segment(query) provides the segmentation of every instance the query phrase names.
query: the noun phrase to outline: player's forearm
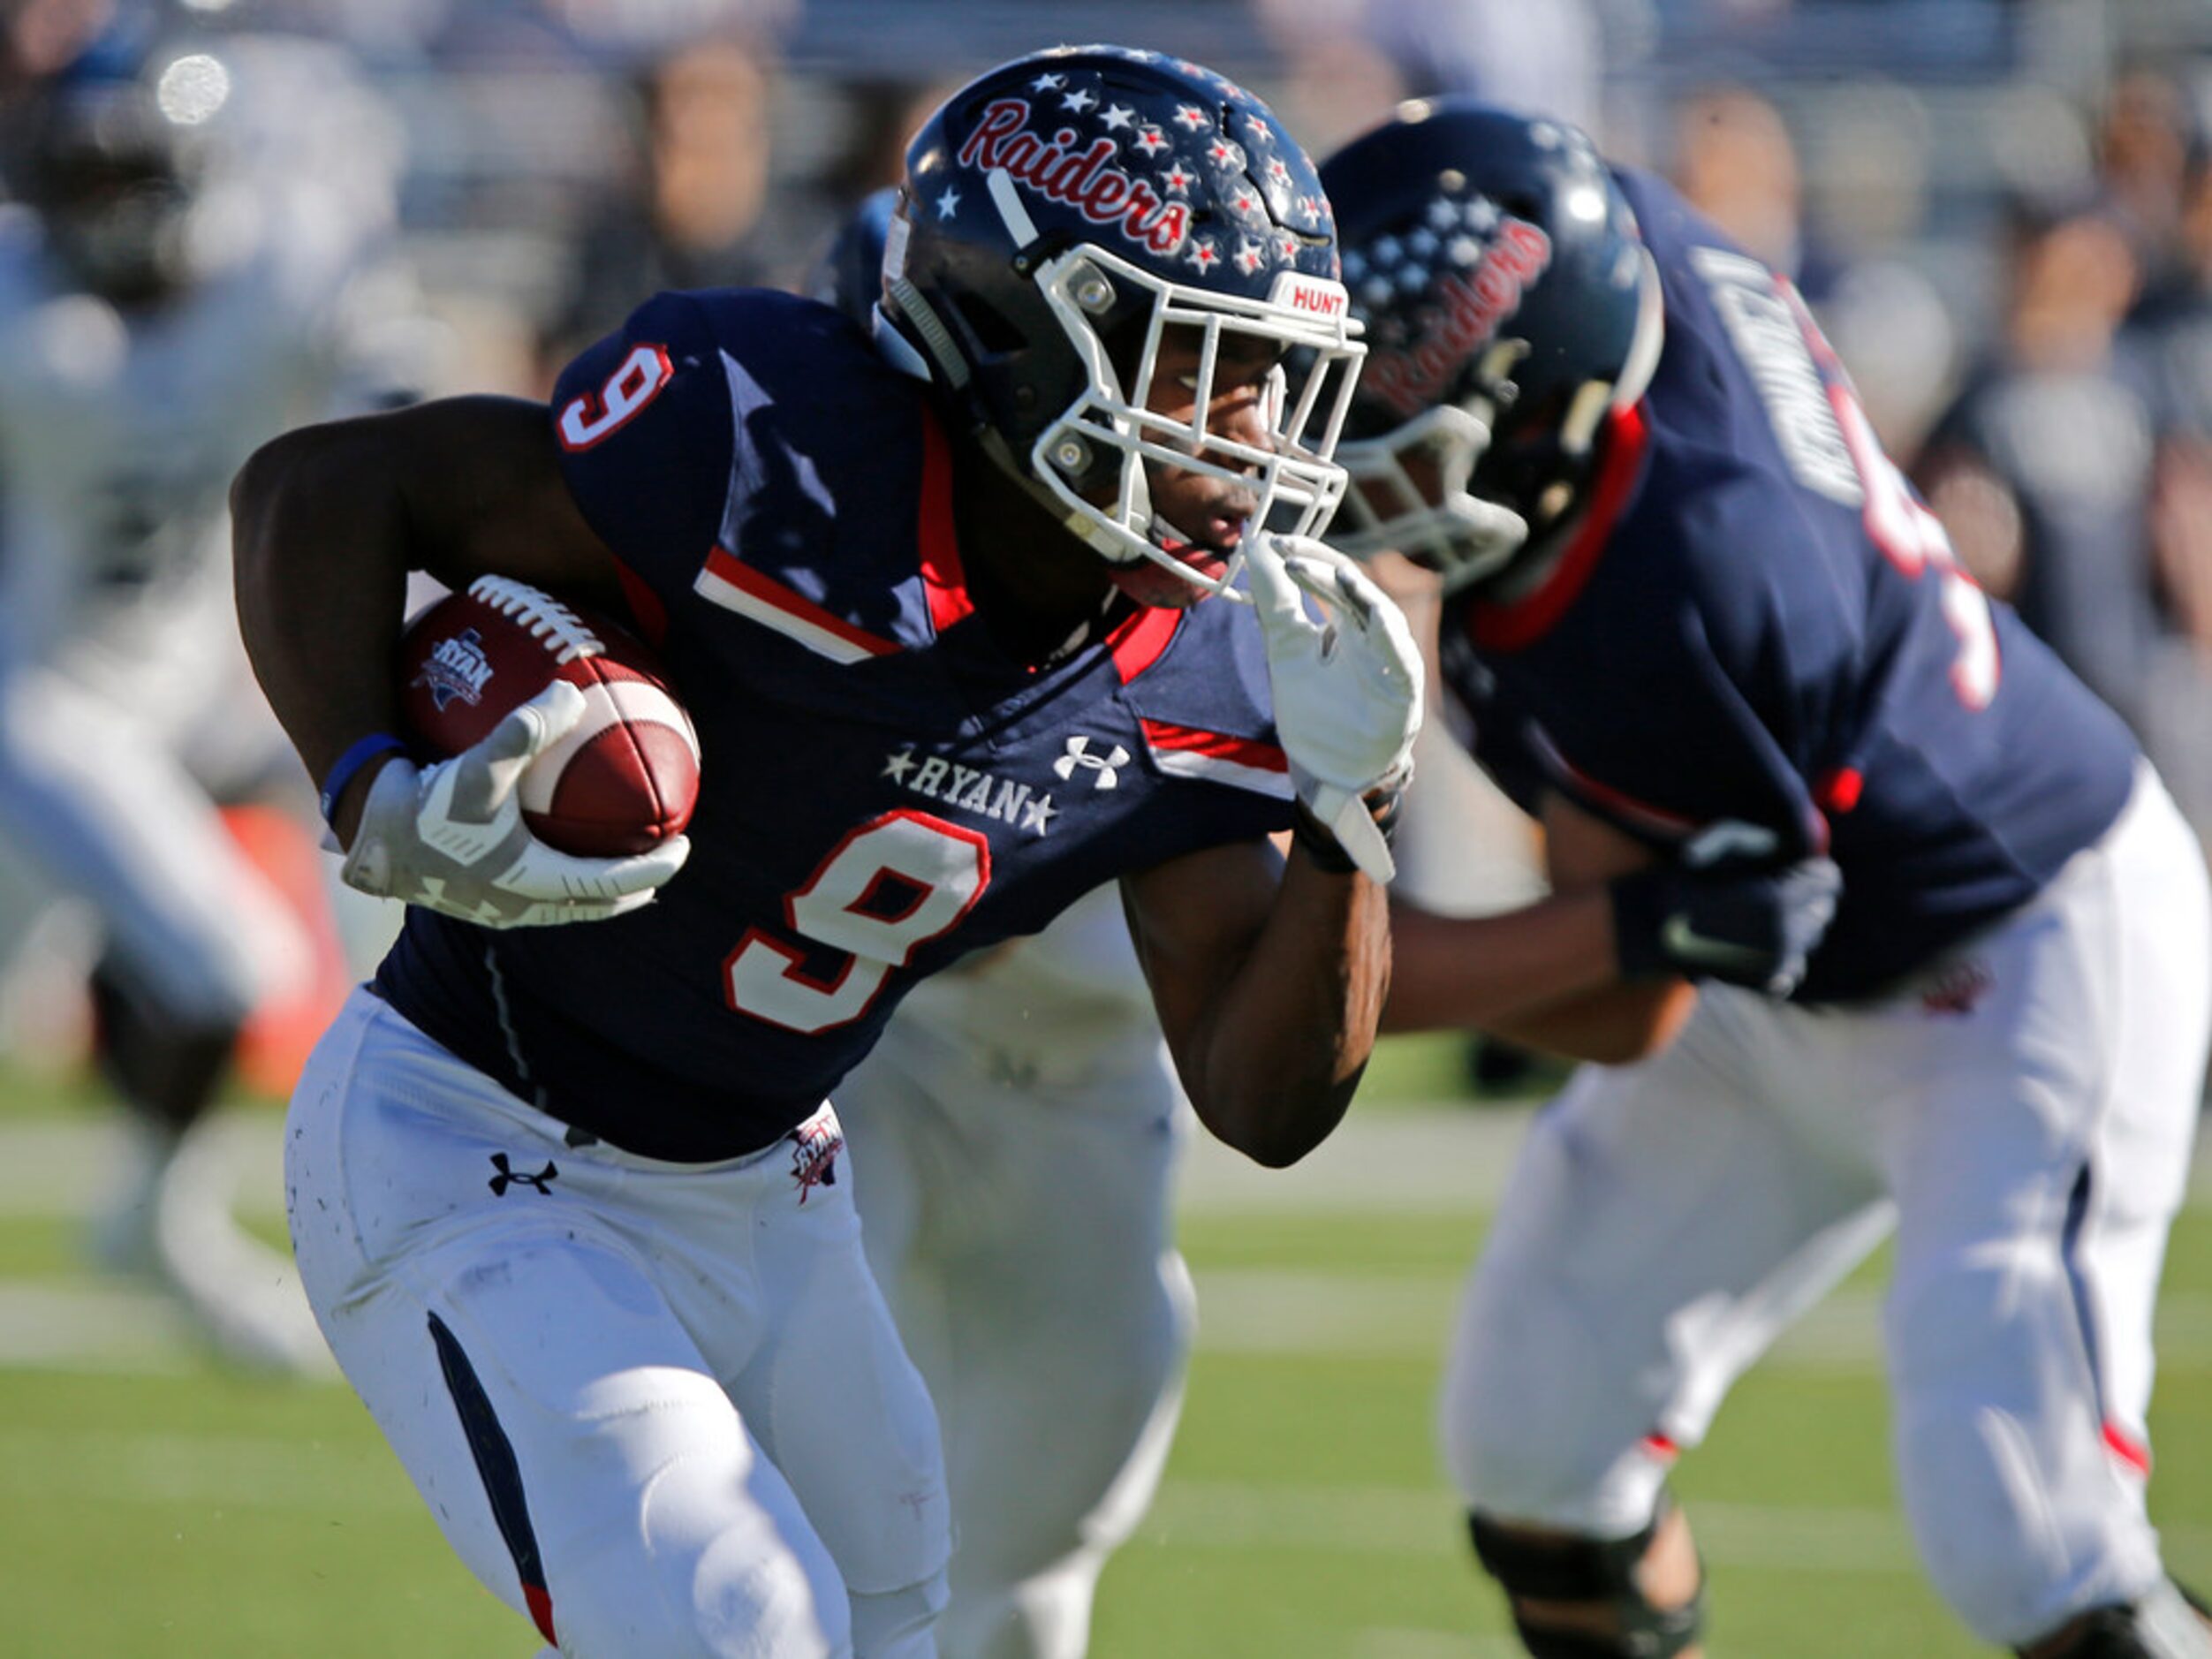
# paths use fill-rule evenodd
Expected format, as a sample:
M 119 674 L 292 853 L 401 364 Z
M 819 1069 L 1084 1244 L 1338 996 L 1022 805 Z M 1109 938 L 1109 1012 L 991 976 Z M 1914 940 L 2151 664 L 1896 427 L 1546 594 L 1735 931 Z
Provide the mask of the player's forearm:
M 1441 1029 L 1482 1029 L 1504 1034 L 1508 1019 L 1611 983 L 1616 975 L 1611 905 L 1603 888 L 1557 896 L 1496 915 L 1466 918 L 1442 916 L 1401 904 L 1391 906 L 1394 964 L 1390 997 L 1382 1016 L 1382 1029 L 1392 1033 Z
M 1294 853 L 1269 918 L 1217 1004 L 1185 1081 L 1201 1120 L 1219 1138 L 1262 1164 L 1278 1168 L 1296 1162 L 1324 1140 L 1343 1117 L 1371 1052 L 1391 973 L 1387 905 L 1382 890 L 1364 876 L 1328 875 Z
M 299 429 L 266 445 L 251 458 L 232 485 L 234 576 L 241 634 L 261 688 L 310 772 L 318 782 L 349 746 L 367 733 L 392 731 L 395 715 L 388 664 L 401 619 L 408 570 L 404 493 L 367 421 L 350 421 Z M 350 811 L 375 768 L 370 765 L 348 792 Z
M 1612 984 L 1569 996 L 1555 1003 L 1501 1016 L 1483 1027 L 1492 1035 L 1572 1060 L 1617 1065 L 1644 1058 L 1667 1046 L 1696 1006 L 1697 991 L 1690 982 L 1681 980 L 1648 980 Z

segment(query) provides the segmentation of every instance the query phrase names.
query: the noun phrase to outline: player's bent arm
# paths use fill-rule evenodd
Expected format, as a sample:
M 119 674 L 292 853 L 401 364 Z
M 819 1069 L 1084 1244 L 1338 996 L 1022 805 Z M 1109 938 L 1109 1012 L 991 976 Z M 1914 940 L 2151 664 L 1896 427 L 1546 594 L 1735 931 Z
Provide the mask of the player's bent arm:
M 1513 911 L 1484 917 L 1443 917 L 1401 905 L 1392 907 L 1397 973 L 1383 1027 L 1389 1031 L 1473 1027 L 1573 1059 L 1617 1064 L 1652 1054 L 1670 1041 L 1695 1006 L 1696 988 L 1679 978 L 1621 979 L 1607 882 L 1653 863 L 1655 856 L 1640 844 L 1554 794 L 1544 807 L 1546 859 L 1554 898 Z
M 466 397 L 294 430 L 261 448 L 236 477 L 231 492 L 238 610 L 246 647 L 269 702 L 315 779 L 363 735 L 393 730 L 396 716 L 389 668 L 410 570 L 423 569 L 453 587 L 490 571 L 620 609 L 614 557 L 582 518 L 561 476 L 545 405 L 506 398 Z M 332 817 L 341 841 L 349 843 L 378 762 L 356 773 Z
M 1216 1136 L 1265 1166 L 1286 1167 L 1314 1149 L 1341 1120 L 1370 1053 L 1391 969 L 1384 891 L 1364 875 L 1326 873 L 1298 852 L 1285 864 L 1269 843 L 1254 842 L 1195 852 L 1123 881 L 1133 935 L 1181 1079 L 1199 1117 Z
M 1478 917 L 1448 917 L 1394 903 L 1391 909 L 1395 971 L 1382 1028 L 1389 1034 L 1442 1029 L 1478 1029 L 1572 1058 L 1617 1064 L 1662 1047 L 1694 1003 L 1694 988 L 1677 980 L 1623 981 L 1617 978 L 1610 902 L 1602 890 L 1557 897 L 1506 913 Z

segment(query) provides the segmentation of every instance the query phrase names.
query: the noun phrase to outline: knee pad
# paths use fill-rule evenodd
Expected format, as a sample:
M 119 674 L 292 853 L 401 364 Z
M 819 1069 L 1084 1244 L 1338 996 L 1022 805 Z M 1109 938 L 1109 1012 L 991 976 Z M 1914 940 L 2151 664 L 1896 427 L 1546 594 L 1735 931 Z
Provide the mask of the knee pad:
M 1703 1610 L 1702 1572 L 1698 1593 L 1682 1608 L 1661 1609 L 1650 1603 L 1637 1581 L 1635 1570 L 1672 1505 L 1663 1499 L 1652 1519 L 1639 1534 L 1623 1540 L 1573 1539 L 1536 1542 L 1477 1512 L 1469 1514 L 1470 1534 L 1480 1562 L 1513 1599 L 1513 1617 L 1523 1644 L 1534 1659 L 1669 1659 L 1695 1644 L 1701 1632 Z M 1603 1635 L 1527 1621 L 1519 1609 L 1521 1600 L 1582 1603 L 1610 1609 L 1617 1622 L 1616 1632 Z
M 2212 1630 L 2205 1621 L 2203 1602 L 2169 1581 L 2132 1604 L 2097 1609 L 2085 1617 L 2076 1639 L 2057 1655 L 2057 1659 L 2212 1659 Z
M 172 1016 L 128 988 L 110 965 L 104 962 L 91 978 L 96 1059 L 102 1074 L 132 1109 L 152 1122 L 178 1132 L 191 1127 L 216 1095 L 230 1067 L 243 1019 L 201 1023 Z

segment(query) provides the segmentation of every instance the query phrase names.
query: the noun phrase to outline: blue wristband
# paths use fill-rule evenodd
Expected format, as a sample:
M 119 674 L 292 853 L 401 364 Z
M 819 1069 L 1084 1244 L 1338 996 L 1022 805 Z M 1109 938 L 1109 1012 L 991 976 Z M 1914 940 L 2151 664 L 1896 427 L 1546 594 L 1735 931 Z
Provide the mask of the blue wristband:
M 319 796 L 319 808 L 327 825 L 331 822 L 339 797 L 365 764 L 385 754 L 404 750 L 408 746 L 402 739 L 388 732 L 375 732 L 359 739 L 341 754 L 324 778 Z

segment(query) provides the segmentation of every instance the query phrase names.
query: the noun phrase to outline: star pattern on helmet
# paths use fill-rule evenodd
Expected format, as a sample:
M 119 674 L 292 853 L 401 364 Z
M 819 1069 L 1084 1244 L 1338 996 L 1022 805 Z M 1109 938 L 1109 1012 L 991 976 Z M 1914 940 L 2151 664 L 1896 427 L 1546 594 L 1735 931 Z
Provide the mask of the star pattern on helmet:
M 1390 310 L 1402 296 L 1419 294 L 1447 271 L 1468 271 L 1481 264 L 1504 216 L 1496 202 L 1480 195 L 1457 196 L 1444 191 L 1431 200 L 1405 231 L 1377 237 L 1369 246 L 1345 249 L 1342 260 L 1344 279 L 1362 305 L 1380 314 L 1370 322 L 1370 343 L 1384 349 L 1403 342 L 1406 324 Z
M 1026 111 L 993 105 L 992 128 L 970 171 L 989 168 L 994 152 L 1019 142 L 1013 177 L 1026 187 L 1130 235 L 1136 215 L 1175 214 L 1172 243 L 1157 249 L 1204 277 L 1236 276 L 1264 282 L 1276 270 L 1307 269 L 1333 276 L 1332 216 L 1303 151 L 1260 102 L 1214 72 L 1157 53 L 1101 47 L 1069 49 L 1062 68 L 1024 72 L 1014 84 Z M 963 173 L 957 189 L 942 185 L 924 199 L 939 222 L 951 220 L 974 192 Z M 1124 62 L 1176 67 L 1189 84 L 1148 85 L 1148 78 L 1123 78 L 1113 65 Z M 1124 191 L 1075 195 L 1106 168 L 1121 170 L 1130 182 Z M 1088 172 L 1079 176 L 1071 163 L 1095 153 Z

